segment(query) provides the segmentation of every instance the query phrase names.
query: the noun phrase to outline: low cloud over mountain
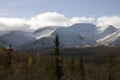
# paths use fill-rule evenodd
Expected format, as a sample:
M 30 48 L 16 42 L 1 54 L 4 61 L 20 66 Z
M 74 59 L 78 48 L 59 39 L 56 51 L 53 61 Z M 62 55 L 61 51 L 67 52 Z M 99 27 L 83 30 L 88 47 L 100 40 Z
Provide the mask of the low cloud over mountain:
M 104 17 L 99 17 L 97 20 L 97 26 L 103 26 L 112 25 L 116 27 L 116 28 L 120 28 L 120 16 L 112 16 L 110 17 L 106 16 L 102 16 Z
M 106 16 L 100 17 L 96 19 L 92 17 L 75 17 L 69 18 L 62 14 L 55 12 L 48 12 L 40 14 L 39 14 L 36 16 L 32 17 L 28 19 L 18 18 L 11 18 L 1 17 L 0 20 L 0 30 L 20 30 L 27 31 L 36 30 L 40 28 L 42 28 L 46 26 L 66 26 L 71 25 L 77 23 L 95 23 L 96 25 L 101 27 L 102 26 L 112 25 L 118 28 L 120 28 L 120 17 L 118 16 Z

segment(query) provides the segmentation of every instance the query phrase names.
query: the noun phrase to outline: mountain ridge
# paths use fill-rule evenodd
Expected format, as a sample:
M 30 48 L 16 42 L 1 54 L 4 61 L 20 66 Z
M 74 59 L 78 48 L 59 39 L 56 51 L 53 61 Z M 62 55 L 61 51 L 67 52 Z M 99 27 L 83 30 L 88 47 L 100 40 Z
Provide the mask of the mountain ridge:
M 34 49 L 54 47 L 54 43 L 53 41 L 56 35 L 59 35 L 60 42 L 60 44 L 61 42 L 60 47 L 82 47 L 98 45 L 104 45 L 102 44 L 101 43 L 102 40 L 102 43 L 105 43 L 106 39 L 105 37 L 115 34 L 115 32 L 117 36 L 118 35 L 117 32 L 120 32 L 120 30 L 116 28 L 113 26 L 108 26 L 103 32 L 99 33 L 98 30 L 97 26 L 93 24 L 89 23 L 79 23 L 69 26 L 66 27 L 62 26 L 49 26 L 42 28 L 39 29 L 33 32 L 16 31 L 9 31 L 8 33 L 2 34 L 0 36 L 0 45 L 4 45 L 2 46 L 7 47 L 11 42 L 13 46 L 13 48 L 21 49 L 19 50 L 24 49 L 28 49 L 32 50 L 34 47 Z M 112 41 L 108 41 L 109 42 L 105 44 L 109 44 L 108 45 L 112 43 Z M 117 40 L 119 40 L 119 37 L 113 37 Z

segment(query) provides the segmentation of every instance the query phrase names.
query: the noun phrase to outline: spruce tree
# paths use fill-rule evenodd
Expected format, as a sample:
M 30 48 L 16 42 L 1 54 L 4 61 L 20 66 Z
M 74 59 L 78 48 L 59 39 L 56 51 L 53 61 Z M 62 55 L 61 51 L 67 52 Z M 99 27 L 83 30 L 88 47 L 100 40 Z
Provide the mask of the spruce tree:
M 54 41 L 55 45 L 55 54 L 54 52 L 55 60 L 55 80 L 60 80 L 63 74 L 63 72 L 62 68 L 60 64 L 59 57 L 60 53 L 59 48 L 60 44 L 58 35 L 57 34 Z
M 54 41 L 55 47 L 55 56 L 58 57 L 60 53 L 59 50 L 60 43 L 58 35 L 57 34 Z

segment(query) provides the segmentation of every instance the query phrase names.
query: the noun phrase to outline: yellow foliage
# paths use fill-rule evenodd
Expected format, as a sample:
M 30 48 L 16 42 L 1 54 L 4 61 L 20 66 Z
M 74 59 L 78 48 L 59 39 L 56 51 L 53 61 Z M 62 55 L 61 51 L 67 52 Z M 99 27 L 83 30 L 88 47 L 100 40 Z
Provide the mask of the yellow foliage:
M 29 57 L 28 61 L 28 65 L 29 63 L 30 65 L 34 62 L 33 61 L 32 57 Z

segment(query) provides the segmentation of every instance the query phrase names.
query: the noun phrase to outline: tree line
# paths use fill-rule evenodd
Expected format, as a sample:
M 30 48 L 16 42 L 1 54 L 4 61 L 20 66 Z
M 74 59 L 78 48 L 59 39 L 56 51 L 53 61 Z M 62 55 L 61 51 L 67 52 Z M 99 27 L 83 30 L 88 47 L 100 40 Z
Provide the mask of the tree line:
M 61 56 L 60 47 L 60 42 L 59 37 L 57 34 L 54 40 L 55 48 L 53 54 L 50 55 L 52 56 L 45 56 L 38 52 L 38 53 L 34 55 L 30 55 L 25 53 L 21 53 L 15 52 L 12 48 L 10 43 L 10 45 L 8 49 L 2 50 L 1 48 L 0 53 L 0 80 L 120 80 L 120 63 L 115 61 L 115 58 L 112 54 L 108 55 L 107 63 L 99 64 L 97 64 L 93 62 L 86 62 L 85 60 L 85 56 L 83 56 L 75 57 L 74 54 L 68 57 Z

